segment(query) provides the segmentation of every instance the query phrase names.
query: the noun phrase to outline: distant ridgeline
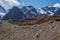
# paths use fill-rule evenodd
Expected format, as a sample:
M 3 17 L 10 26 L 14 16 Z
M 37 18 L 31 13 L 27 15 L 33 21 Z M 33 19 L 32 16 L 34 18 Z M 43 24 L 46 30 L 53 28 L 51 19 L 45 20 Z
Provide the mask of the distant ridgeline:
M 39 9 L 34 8 L 36 7 L 30 6 L 24 6 L 21 8 L 19 8 L 15 6 L 13 8 L 9 10 L 9 11 L 3 18 L 3 20 L 10 20 L 19 21 L 29 19 L 35 19 L 35 17 L 44 16 L 60 16 L 60 8 L 56 7 L 51 7 L 47 6 Z
M 21 20 L 23 20 L 29 18 L 33 18 L 38 16 L 38 13 L 36 9 L 32 6 L 23 6 L 20 10 L 19 8 L 14 6 L 12 9 L 10 9 L 8 13 L 4 16 L 3 20 L 18 20 L 16 21 Z

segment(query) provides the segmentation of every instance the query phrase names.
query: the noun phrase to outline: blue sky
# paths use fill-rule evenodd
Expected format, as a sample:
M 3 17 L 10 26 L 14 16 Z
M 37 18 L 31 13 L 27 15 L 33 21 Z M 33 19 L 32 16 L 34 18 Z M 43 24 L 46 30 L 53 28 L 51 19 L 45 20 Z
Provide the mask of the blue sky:
M 60 3 L 60 0 L 17 0 L 20 2 L 20 6 L 19 7 L 23 6 L 23 4 L 27 6 L 28 5 L 32 5 L 37 8 L 40 8 L 46 6 L 51 6 L 57 3 Z
M 58 5 L 56 6 L 60 6 L 60 0 L 0 0 L 0 6 L 1 6 L 7 11 L 13 7 L 14 6 L 16 6 L 21 7 L 25 5 L 25 6 L 32 5 L 36 8 L 39 8 L 47 6 L 53 6 L 55 3 L 56 5 L 55 6 Z M 56 4 L 57 2 L 58 4 Z

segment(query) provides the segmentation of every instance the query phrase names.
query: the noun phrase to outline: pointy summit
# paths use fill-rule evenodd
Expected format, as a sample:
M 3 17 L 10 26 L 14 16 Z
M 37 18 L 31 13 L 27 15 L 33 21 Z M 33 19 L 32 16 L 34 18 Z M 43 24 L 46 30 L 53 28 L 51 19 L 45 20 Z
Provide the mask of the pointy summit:
M 9 12 L 5 15 L 3 19 L 6 20 L 20 20 L 25 19 L 25 16 L 18 7 L 14 6 L 13 8 L 9 10 Z
M 9 10 L 9 12 L 5 15 L 3 19 L 6 20 L 12 19 L 15 20 L 23 20 L 29 18 L 33 18 L 38 16 L 37 10 L 32 6 L 23 6 L 21 9 L 15 6 L 13 8 Z

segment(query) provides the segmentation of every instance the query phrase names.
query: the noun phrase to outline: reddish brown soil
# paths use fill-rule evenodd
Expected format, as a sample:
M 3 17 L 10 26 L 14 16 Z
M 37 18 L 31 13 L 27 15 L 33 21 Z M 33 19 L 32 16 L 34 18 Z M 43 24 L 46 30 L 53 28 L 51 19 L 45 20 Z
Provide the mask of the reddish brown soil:
M 39 16 L 40 17 L 37 17 L 33 19 L 29 19 L 17 22 L 15 20 L 15 22 L 11 20 L 7 22 L 19 25 L 33 25 L 43 23 L 51 21 L 50 22 L 56 21 L 60 21 L 60 16 L 49 16 L 45 17 L 47 16 L 41 16 L 43 17 Z

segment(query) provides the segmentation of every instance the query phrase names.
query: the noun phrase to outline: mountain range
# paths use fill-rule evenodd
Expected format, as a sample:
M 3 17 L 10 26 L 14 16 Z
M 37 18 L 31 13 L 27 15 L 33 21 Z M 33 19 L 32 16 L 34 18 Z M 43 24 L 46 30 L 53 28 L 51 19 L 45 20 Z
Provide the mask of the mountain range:
M 33 6 L 23 6 L 22 8 L 18 8 L 17 6 L 12 7 L 14 8 L 9 9 L 9 10 L 8 14 L 3 7 L 1 7 L 0 8 L 4 9 L 2 10 L 4 11 L 1 13 L 6 13 L 4 16 L 2 15 L 1 14 L 0 12 L 0 15 L 3 16 L 4 17 L 1 17 L 4 21 L 5 20 L 10 20 L 19 21 L 29 19 L 33 19 L 40 16 L 60 16 L 60 7 L 58 7 L 50 6 L 52 7 L 48 6 L 37 9 Z
M 56 7 L 51 7 L 48 6 L 44 7 L 40 9 L 40 13 L 45 15 L 48 16 L 60 16 L 60 8 Z
M 38 13 L 36 9 L 32 6 L 23 6 L 20 10 L 18 7 L 14 7 L 11 9 L 9 11 L 3 18 L 3 20 L 12 20 L 10 19 L 15 20 L 23 20 L 29 18 L 33 18 L 38 16 Z
M 6 10 L 1 6 L 0 7 L 0 40 L 60 40 L 60 6 L 53 5 L 55 6 L 49 6 L 43 7 L 38 9 L 33 6 L 24 6 L 21 8 L 17 8 L 19 7 L 15 6 L 11 9 L 10 8 L 8 12 L 4 11 Z

